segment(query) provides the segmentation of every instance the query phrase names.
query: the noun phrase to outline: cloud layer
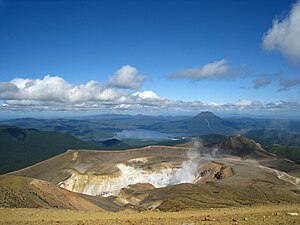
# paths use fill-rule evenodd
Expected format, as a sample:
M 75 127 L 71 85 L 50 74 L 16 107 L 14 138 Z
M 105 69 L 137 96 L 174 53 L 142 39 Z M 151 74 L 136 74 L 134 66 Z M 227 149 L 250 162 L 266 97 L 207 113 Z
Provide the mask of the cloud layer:
M 265 50 L 270 51 L 274 50 L 280 52 L 294 63 L 300 63 L 300 5 L 300 1 L 293 5 L 292 9 L 287 17 L 282 20 L 275 18 L 273 21 L 272 27 L 265 33 L 263 37 L 262 46 Z
M 5 101 L 0 107 L 0 111 L 4 112 L 15 111 L 98 111 L 132 111 L 136 112 L 141 111 L 159 111 L 182 112 L 207 110 L 218 111 L 256 111 L 285 110 L 300 109 L 300 102 L 291 102 L 265 103 L 243 99 L 233 103 L 220 104 L 214 103 L 204 103 L 200 101 L 188 101 L 174 100 L 161 97 L 154 92 L 149 90 L 136 92 L 112 87 L 107 84 L 102 84 L 95 81 L 90 81 L 84 84 L 73 85 L 69 83 L 62 78 L 57 76 L 46 76 L 42 79 L 28 79 L 18 78 L 8 82 L 0 82 L 0 99 Z M 287 86 L 292 85 L 290 82 Z
M 205 65 L 200 68 L 185 69 L 178 72 L 170 75 L 169 78 L 172 79 L 180 79 L 184 78 L 194 80 L 200 80 L 218 78 L 227 78 L 224 76 L 230 72 L 230 68 L 226 59 L 220 59 L 222 60 L 212 62 Z
M 264 103 L 247 99 L 242 99 L 234 103 L 225 103 L 221 104 L 213 103 L 204 103 L 200 101 L 190 101 L 174 100 L 162 97 L 153 91 L 149 90 L 139 91 L 146 77 L 139 74 L 136 68 L 127 65 L 122 67 L 114 74 L 108 77 L 108 83 L 101 83 L 92 80 L 86 83 L 80 84 L 72 84 L 58 76 L 46 76 L 42 79 L 34 79 L 18 78 L 14 79 L 9 82 L 0 82 L 0 99 L 3 103 L 0 107 L 0 112 L 21 111 L 95 111 L 99 112 L 110 111 L 130 111 L 137 112 L 154 111 L 163 112 L 167 111 L 172 112 L 198 112 L 203 110 L 220 111 L 263 111 L 300 109 L 300 102 L 290 102 Z M 271 77 L 266 75 L 254 81 L 254 87 L 259 88 L 267 86 L 274 80 L 277 80 L 279 85 L 279 91 L 285 91 L 300 84 L 300 79 L 282 79 L 278 74 Z M 199 69 L 197 73 L 200 77 L 196 78 L 196 74 L 192 79 L 205 79 L 209 77 L 219 76 L 229 70 L 226 60 L 221 60 L 206 65 Z

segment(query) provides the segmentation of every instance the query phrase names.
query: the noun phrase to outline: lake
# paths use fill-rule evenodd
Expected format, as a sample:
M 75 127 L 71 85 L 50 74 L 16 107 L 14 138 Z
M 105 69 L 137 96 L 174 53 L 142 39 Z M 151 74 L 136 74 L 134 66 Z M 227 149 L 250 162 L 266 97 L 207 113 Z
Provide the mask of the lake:
M 120 132 L 119 132 L 113 137 L 120 140 L 123 139 L 130 139 L 149 140 L 165 140 L 174 138 L 180 136 L 179 134 L 170 134 L 162 133 L 158 131 L 149 130 L 139 129 L 136 129 L 132 130 L 124 130 Z

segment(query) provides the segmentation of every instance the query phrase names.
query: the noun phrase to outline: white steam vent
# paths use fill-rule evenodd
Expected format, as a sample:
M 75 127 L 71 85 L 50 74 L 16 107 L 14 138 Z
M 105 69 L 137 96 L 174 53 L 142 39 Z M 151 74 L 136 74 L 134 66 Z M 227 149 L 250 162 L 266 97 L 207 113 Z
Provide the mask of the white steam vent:
M 184 161 L 183 162 L 182 164 L 176 171 L 169 181 L 168 185 L 173 185 L 181 183 L 193 183 L 195 180 L 197 176 L 197 172 L 200 162 L 199 163 L 200 157 L 200 152 L 201 148 L 205 148 L 204 147 L 200 141 L 195 141 L 194 144 L 193 148 L 190 149 L 187 153 L 188 160 Z

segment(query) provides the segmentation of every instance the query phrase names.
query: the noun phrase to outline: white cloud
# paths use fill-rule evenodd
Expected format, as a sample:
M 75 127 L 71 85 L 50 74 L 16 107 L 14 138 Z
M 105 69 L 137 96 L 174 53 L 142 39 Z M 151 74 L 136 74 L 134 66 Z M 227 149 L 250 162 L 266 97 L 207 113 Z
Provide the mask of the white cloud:
M 234 104 L 237 106 L 242 106 L 240 107 L 250 106 L 252 103 L 252 101 L 244 99 L 240 100 Z
M 254 111 L 265 110 L 265 108 L 264 104 L 259 101 L 255 101 L 247 99 L 240 99 L 240 100 L 236 102 L 232 105 L 230 104 L 226 104 L 225 107 L 231 108 L 237 111 L 242 111 L 247 110 Z
M 110 84 L 115 87 L 129 89 L 140 89 L 143 83 L 146 79 L 146 76 L 141 75 L 139 74 L 137 69 L 136 68 L 129 65 L 124 65 L 126 66 L 121 67 L 114 75 L 110 76 L 108 81 L 109 83 Z
M 42 79 L 27 79 L 19 78 L 15 79 L 8 83 L 2 82 L 0 84 L 0 99 L 4 100 L 25 101 L 43 101 L 47 102 L 51 101 L 67 103 L 75 103 L 89 101 L 107 101 L 114 100 L 118 98 L 127 94 L 127 92 L 121 90 L 113 89 L 104 84 L 101 84 L 95 81 L 90 81 L 85 84 L 76 85 L 72 85 L 65 81 L 63 78 L 55 76 L 54 77 L 46 76 Z
M 222 60 L 212 62 L 205 65 L 200 68 L 185 69 L 178 72 L 174 74 L 171 74 L 170 77 L 172 79 L 176 79 L 185 78 L 193 80 L 200 80 L 212 78 L 225 78 L 225 74 L 226 75 L 230 72 L 230 68 L 227 63 L 227 59 L 220 59 Z
M 281 20 L 274 18 L 272 27 L 264 34 L 263 39 L 262 46 L 265 50 L 269 51 L 273 50 L 281 53 L 288 58 L 294 63 L 300 63 L 300 1 L 293 5 L 292 9 L 285 19 Z
M 19 90 L 18 89 L 15 84 L 9 83 L 4 83 L 0 82 L 0 98 L 5 99 L 7 99 L 4 97 L 9 96 L 13 96 L 17 95 Z
M 133 94 L 133 96 L 137 97 L 143 100 L 147 99 L 151 99 L 156 100 L 161 99 L 157 94 L 152 91 L 146 91 L 142 92 L 138 92 Z

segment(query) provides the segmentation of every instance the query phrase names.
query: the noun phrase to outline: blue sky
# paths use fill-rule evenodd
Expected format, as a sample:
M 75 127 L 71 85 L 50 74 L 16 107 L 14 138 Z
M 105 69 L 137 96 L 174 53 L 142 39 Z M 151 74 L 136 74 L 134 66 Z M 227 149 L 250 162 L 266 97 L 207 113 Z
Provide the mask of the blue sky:
M 276 111 L 295 114 L 299 113 L 300 105 L 300 53 L 299 42 L 296 38 L 300 31 L 294 24 L 299 22 L 300 4 L 296 1 L 277 0 L 241 1 L 233 0 L 217 1 L 125 1 L 30 1 L 0 0 L 0 87 L 1 113 L 6 114 L 12 111 L 20 113 L 42 111 L 68 111 L 117 112 L 121 111 L 140 112 L 166 112 L 179 111 L 186 112 L 203 110 L 262 113 L 272 113 Z M 97 82 L 93 85 L 83 86 L 92 80 Z

